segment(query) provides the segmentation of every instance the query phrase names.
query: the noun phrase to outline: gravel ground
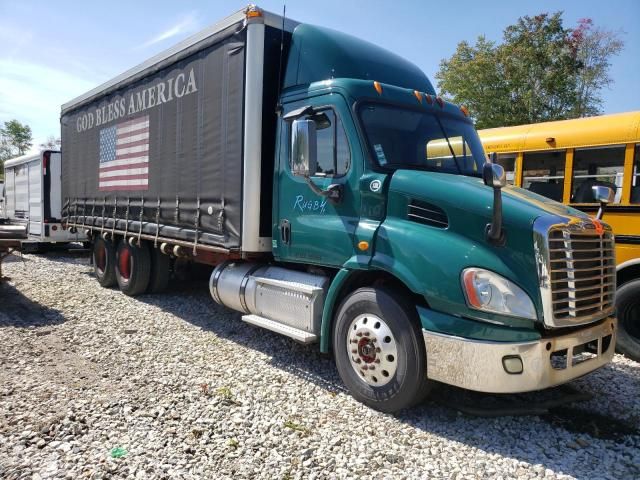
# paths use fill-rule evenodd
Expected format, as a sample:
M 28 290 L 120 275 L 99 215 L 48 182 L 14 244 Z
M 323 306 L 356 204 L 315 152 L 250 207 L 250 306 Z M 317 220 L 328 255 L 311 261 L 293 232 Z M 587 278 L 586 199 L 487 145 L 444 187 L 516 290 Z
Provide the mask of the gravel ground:
M 564 406 L 542 416 L 472 417 L 450 407 L 467 401 L 475 405 L 511 398 L 478 395 L 441 386 L 428 403 L 396 416 L 381 414 L 358 403 L 344 390 L 331 358 L 283 337 L 244 324 L 236 314 L 213 303 L 204 283 L 175 285 L 171 294 L 128 298 L 115 289 L 101 289 L 93 277 L 85 254 L 61 252 L 12 258 L 3 267 L 10 281 L 0 285 L 0 478 L 283 478 L 604 478 L 631 479 L 640 477 L 640 365 L 617 355 L 612 364 L 572 384 L 573 389 L 594 395 L 591 400 Z M 531 393 L 511 400 L 538 401 L 539 397 Z

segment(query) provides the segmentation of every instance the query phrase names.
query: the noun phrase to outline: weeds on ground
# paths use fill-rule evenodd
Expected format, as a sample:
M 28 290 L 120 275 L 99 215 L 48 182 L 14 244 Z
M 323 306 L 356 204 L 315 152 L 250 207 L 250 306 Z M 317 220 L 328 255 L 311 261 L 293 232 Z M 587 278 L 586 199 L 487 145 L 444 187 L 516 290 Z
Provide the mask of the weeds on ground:
M 237 401 L 234 397 L 232 392 L 230 388 L 226 386 L 222 386 L 217 389 L 216 392 L 219 397 L 221 397 L 222 401 L 227 404 L 237 405 L 241 405 L 241 402 Z
M 290 419 L 287 419 L 284 423 L 284 427 L 301 433 L 305 435 L 310 433 L 310 429 L 307 427 L 301 424 L 297 423 Z

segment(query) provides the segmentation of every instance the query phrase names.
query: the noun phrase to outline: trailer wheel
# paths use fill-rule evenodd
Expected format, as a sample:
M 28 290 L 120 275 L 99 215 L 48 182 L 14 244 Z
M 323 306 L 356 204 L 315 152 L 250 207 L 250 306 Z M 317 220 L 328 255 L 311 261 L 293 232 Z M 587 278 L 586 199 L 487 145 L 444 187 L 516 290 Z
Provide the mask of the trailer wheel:
M 333 331 L 333 350 L 338 371 L 343 381 L 356 399 L 375 409 L 389 413 L 413 406 L 425 398 L 432 385 L 426 375 L 426 353 L 423 338 L 419 328 L 415 311 L 406 306 L 410 303 L 385 289 L 375 288 L 361 288 L 347 297 L 339 307 Z
M 616 302 L 618 322 L 617 342 L 616 343 L 617 350 L 635 361 L 640 361 L 640 278 L 624 284 L 616 291 Z
M 147 289 L 147 293 L 159 293 L 163 291 L 167 288 L 169 282 L 171 271 L 171 258 L 167 255 L 163 254 L 158 248 L 151 248 L 151 254 L 150 277 Z
M 110 240 L 106 240 L 98 236 L 93 243 L 93 257 L 94 273 L 99 283 L 103 287 L 111 287 L 116 284 L 115 263 L 115 248 L 113 244 Z
M 119 242 L 116 254 L 116 277 L 120 290 L 127 295 L 134 296 L 144 293 L 148 287 L 150 276 L 150 256 L 148 246 L 145 242 L 140 246 L 132 246 L 124 239 Z

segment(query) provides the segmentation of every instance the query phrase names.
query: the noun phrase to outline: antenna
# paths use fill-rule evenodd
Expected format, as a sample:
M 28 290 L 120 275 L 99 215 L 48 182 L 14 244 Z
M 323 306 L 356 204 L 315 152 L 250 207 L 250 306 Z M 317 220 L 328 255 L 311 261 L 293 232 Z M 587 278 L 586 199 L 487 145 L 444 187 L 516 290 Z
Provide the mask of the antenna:
M 283 1 L 282 29 L 281 30 L 280 56 L 279 61 L 278 84 L 278 96 L 277 100 L 276 113 L 280 114 L 282 110 L 282 106 L 280 103 L 280 99 L 282 80 L 282 67 L 283 59 L 284 39 L 284 35 L 286 12 L 286 1 Z

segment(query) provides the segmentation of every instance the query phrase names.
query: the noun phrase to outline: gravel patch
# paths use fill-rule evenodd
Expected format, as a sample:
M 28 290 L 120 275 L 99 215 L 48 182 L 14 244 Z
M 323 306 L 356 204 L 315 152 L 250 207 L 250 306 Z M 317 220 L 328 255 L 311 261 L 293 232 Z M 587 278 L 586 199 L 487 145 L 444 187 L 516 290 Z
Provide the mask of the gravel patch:
M 114 289 L 102 289 L 94 279 L 86 256 L 61 251 L 39 256 L 11 257 L 2 270 L 11 280 L 0 285 L 0 478 L 82 478 L 91 479 L 114 478 L 408 478 L 543 478 L 640 478 L 640 365 L 617 354 L 612 364 L 572 384 L 573 389 L 593 395 L 591 400 L 560 407 L 543 416 L 472 417 L 449 407 L 472 394 L 443 386 L 426 404 L 394 416 L 376 412 L 355 401 L 344 389 L 331 358 L 319 353 L 316 346 L 302 346 L 288 339 L 242 323 L 238 315 L 212 302 L 205 282 L 175 284 L 170 294 L 129 298 Z M 534 393 L 517 399 L 536 399 Z

